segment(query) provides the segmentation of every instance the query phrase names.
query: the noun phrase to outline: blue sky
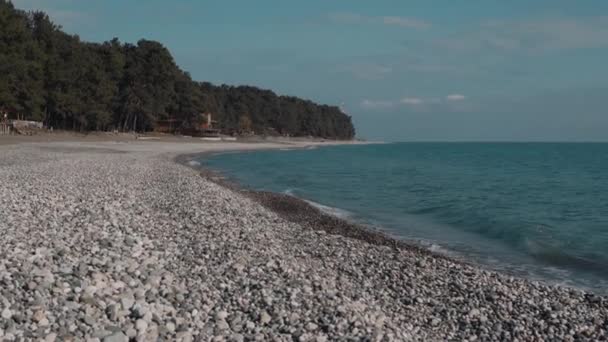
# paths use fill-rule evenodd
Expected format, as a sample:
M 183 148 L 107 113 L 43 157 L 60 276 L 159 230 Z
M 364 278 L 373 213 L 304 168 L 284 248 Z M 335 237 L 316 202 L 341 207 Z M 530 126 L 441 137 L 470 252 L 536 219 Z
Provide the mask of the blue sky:
M 608 66 L 608 1 L 572 0 L 466 0 L 383 1 L 335 0 L 282 1 L 268 0 L 245 1 L 75 0 L 14 0 L 15 6 L 26 9 L 42 9 L 67 31 L 87 40 L 102 41 L 117 37 L 122 41 L 135 42 L 141 38 L 157 40 L 169 47 L 180 66 L 191 73 L 194 79 L 229 84 L 249 84 L 272 89 L 279 93 L 299 96 L 330 104 L 339 104 L 353 117 L 360 136 L 364 138 L 407 141 L 433 140 L 608 141 Z

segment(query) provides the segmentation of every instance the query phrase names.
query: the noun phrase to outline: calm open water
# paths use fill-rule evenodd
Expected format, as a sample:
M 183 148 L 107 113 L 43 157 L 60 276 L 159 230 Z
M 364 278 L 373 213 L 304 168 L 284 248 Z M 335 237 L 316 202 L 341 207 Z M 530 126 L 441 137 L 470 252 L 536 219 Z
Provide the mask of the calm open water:
M 386 230 L 402 238 L 423 244 L 434 250 L 516 275 L 608 293 L 608 144 L 530 143 L 397 143 L 380 145 L 341 146 L 302 150 L 223 154 L 203 160 L 203 164 L 222 171 L 239 182 L 255 189 L 289 193 L 315 203 L 330 213 Z

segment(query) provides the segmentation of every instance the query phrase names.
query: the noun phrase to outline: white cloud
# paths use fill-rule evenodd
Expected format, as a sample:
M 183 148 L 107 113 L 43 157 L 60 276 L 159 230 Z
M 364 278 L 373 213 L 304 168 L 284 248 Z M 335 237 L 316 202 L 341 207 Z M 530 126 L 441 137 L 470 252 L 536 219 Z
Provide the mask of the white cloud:
M 367 63 L 356 63 L 354 64 L 344 65 L 337 68 L 337 72 L 345 72 L 350 73 L 357 78 L 365 80 L 377 80 L 382 79 L 393 71 L 391 67 L 379 64 Z
M 415 109 L 417 111 L 425 111 L 431 108 L 439 106 L 452 109 L 465 104 L 464 100 L 468 98 L 464 95 L 460 94 L 450 94 L 443 98 L 433 97 L 424 98 L 407 96 L 409 97 L 404 97 L 398 100 L 375 100 L 365 99 L 361 102 L 361 106 L 368 109 L 385 109 L 401 107 L 407 107 L 411 109 Z
M 380 100 L 373 100 L 365 99 L 361 102 L 361 106 L 366 108 L 373 109 L 378 109 L 389 108 L 394 106 L 394 102 L 390 101 Z
M 396 26 L 409 28 L 420 29 L 428 29 L 431 25 L 427 22 L 422 20 L 411 18 L 402 17 L 394 16 L 386 16 L 382 18 L 382 22 L 386 25 Z
M 465 96 L 461 94 L 451 94 L 447 96 L 446 95 L 446 100 L 449 101 L 461 101 L 466 99 L 466 96 Z
M 477 30 L 470 32 L 460 32 L 452 36 L 438 40 L 436 44 L 452 50 L 475 52 L 487 50 L 536 52 L 591 48 L 603 48 L 608 47 L 608 16 L 576 17 L 553 16 L 555 17 L 530 18 L 521 20 L 495 20 L 481 23 Z
M 433 64 L 409 64 L 404 67 L 414 72 L 431 73 L 451 73 L 458 72 L 462 71 L 462 68 L 454 66 L 447 65 Z
M 497 26 L 501 33 L 508 37 L 520 41 L 523 45 L 526 40 L 539 42 L 540 48 L 549 49 L 564 49 L 587 48 L 604 47 L 608 46 L 608 16 L 579 19 L 565 18 L 551 18 L 525 22 L 521 23 L 507 23 Z
M 418 105 L 423 104 L 424 101 L 422 99 L 414 97 L 405 97 L 400 100 L 400 103 L 407 105 Z
M 282 73 L 287 72 L 289 71 L 289 67 L 287 65 L 283 64 L 280 64 L 276 65 L 261 65 L 256 67 L 256 70 L 263 72 L 273 72 Z
M 368 18 L 361 15 L 355 13 L 345 12 L 341 12 L 337 13 L 330 13 L 328 16 L 330 21 L 341 24 L 359 24 L 364 23 L 368 21 Z
M 330 13 L 328 16 L 329 20 L 335 23 L 342 24 L 373 24 L 395 26 L 405 28 L 417 29 L 418 30 L 430 28 L 431 24 L 428 22 L 420 19 L 398 16 L 368 16 L 355 13 L 345 12 L 340 12 L 338 13 Z

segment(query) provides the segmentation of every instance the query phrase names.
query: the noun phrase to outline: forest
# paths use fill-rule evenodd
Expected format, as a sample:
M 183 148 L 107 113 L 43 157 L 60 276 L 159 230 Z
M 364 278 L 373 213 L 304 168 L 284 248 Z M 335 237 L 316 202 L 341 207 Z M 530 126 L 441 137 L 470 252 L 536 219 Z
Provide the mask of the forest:
M 167 48 L 157 41 L 141 40 L 134 44 L 120 42 L 117 38 L 101 43 L 84 42 L 76 35 L 67 34 L 43 12 L 18 10 L 10 1 L 0 0 L 0 108 L 12 115 L 43 122 L 47 127 L 84 132 L 110 130 L 143 132 L 153 130 L 158 121 L 171 119 L 180 122 L 184 128 L 198 127 L 204 120 L 203 113 L 211 113 L 219 129 L 227 133 L 252 132 L 256 134 L 267 134 L 297 136 L 311 136 L 335 139 L 352 139 L 356 134 L 351 119 L 336 106 L 320 105 L 308 100 L 290 96 L 280 96 L 271 91 L 251 86 L 233 86 L 194 81 L 188 72 L 181 70 Z

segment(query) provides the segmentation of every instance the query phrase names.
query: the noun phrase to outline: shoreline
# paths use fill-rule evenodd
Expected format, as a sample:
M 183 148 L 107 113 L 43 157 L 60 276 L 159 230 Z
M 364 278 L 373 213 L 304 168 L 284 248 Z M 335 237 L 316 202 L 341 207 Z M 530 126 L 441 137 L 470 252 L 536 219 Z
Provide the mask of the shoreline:
M 533 278 L 514 272 L 493 268 L 462 256 L 458 257 L 453 253 L 441 253 L 414 239 L 406 239 L 393 235 L 389 232 L 381 229 L 377 229 L 354 221 L 327 213 L 311 204 L 305 199 L 295 196 L 277 192 L 256 190 L 225 175 L 220 171 L 212 169 L 199 162 L 219 154 L 230 153 L 255 153 L 263 150 L 232 150 L 221 152 L 209 152 L 197 153 L 175 157 L 176 162 L 197 171 L 201 177 L 207 180 L 253 200 L 257 203 L 277 214 L 288 221 L 300 225 L 304 228 L 353 239 L 374 245 L 391 247 L 396 250 L 404 250 L 422 256 L 445 260 L 482 271 L 506 277 L 510 277 L 532 283 L 538 283 L 547 287 L 578 291 L 591 294 L 600 297 L 605 297 L 608 303 L 608 294 L 604 291 L 597 292 L 590 288 L 571 285 L 566 285 L 544 278 Z M 292 150 L 302 149 L 306 147 L 299 147 Z M 188 163 L 196 160 L 196 164 Z M 268 150 L 274 150 L 277 148 L 269 148 Z
M 205 175 L 182 162 L 190 156 L 239 149 L 284 148 L 277 144 L 113 143 L 66 142 L 0 146 L 0 177 L 11 180 L 0 185 L 0 285 L 0 339 L 13 340 L 25 339 L 126 341 L 130 339 L 151 340 L 271 340 L 284 341 L 383 340 L 599 340 L 608 337 L 608 298 L 571 288 L 551 286 L 490 271 L 429 252 L 395 246 L 392 238 L 365 231 L 350 230 L 353 226 L 325 214 L 298 199 L 229 188 L 212 171 Z
M 401 249 L 427 256 L 448 260 L 457 263 L 474 267 L 481 267 L 467 261 L 438 253 L 415 243 L 393 236 L 387 232 L 375 229 L 365 225 L 326 213 L 309 203 L 304 199 L 295 196 L 269 191 L 262 191 L 251 189 L 246 185 L 230 179 L 219 171 L 209 168 L 198 162 L 198 160 L 209 158 L 215 155 L 226 153 L 252 153 L 264 150 L 232 150 L 221 152 L 208 152 L 180 155 L 174 158 L 175 162 L 197 171 L 202 178 L 249 198 L 288 221 L 302 226 L 306 229 L 317 231 L 322 231 L 328 234 L 337 235 L 361 241 L 374 245 L 389 247 L 395 249 Z M 196 164 L 190 163 L 195 160 Z M 302 148 L 292 148 L 297 150 Z
M 203 146 L 211 144 L 279 144 L 296 147 L 309 146 L 351 145 L 364 144 L 382 144 L 387 143 L 382 141 L 350 140 L 337 140 L 320 138 L 296 137 L 281 137 L 263 136 L 241 137 L 236 140 L 206 141 L 196 137 L 179 135 L 167 134 L 150 132 L 141 134 L 137 133 L 127 133 L 97 132 L 81 133 L 69 131 L 58 131 L 54 132 L 46 132 L 33 135 L 0 135 L 0 146 L 13 145 L 28 143 L 60 143 L 73 142 L 96 143 L 139 143 L 143 142 L 158 143 L 174 143 L 183 144 L 192 143 L 199 144 Z

